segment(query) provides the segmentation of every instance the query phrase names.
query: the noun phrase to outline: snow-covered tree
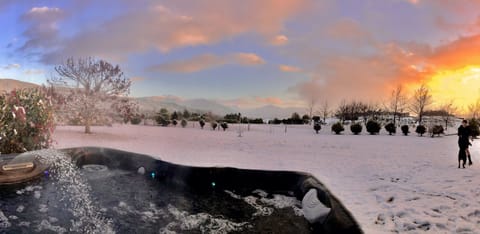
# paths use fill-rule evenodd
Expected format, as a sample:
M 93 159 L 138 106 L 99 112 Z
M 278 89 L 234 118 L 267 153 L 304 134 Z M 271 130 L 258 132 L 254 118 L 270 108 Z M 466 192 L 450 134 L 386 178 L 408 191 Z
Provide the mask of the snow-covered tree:
M 104 60 L 89 57 L 76 59 L 69 58 L 61 64 L 55 67 L 56 74 L 48 81 L 51 85 L 62 88 L 67 96 L 64 114 L 66 113 L 73 118 L 78 118 L 85 127 L 85 133 L 91 133 L 91 126 L 94 121 L 113 115 L 116 110 L 121 109 L 121 102 L 129 104 L 129 102 L 125 102 L 125 98 L 129 93 L 131 82 L 124 74 L 118 65 L 115 66 Z

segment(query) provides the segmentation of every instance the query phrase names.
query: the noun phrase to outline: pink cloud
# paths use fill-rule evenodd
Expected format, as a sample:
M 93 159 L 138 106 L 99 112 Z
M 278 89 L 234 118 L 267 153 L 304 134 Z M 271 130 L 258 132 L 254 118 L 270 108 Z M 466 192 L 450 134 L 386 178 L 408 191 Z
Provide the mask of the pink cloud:
M 294 66 L 284 65 L 280 65 L 279 68 L 281 71 L 286 72 L 300 72 L 301 70 L 301 68 Z
M 55 46 L 59 43 L 58 28 L 58 22 L 64 18 L 65 14 L 62 10 L 58 8 L 38 7 L 34 7 L 24 14 L 21 19 L 28 24 L 27 29 L 22 33 L 27 39 L 23 46 L 19 49 L 25 51 L 29 49 L 44 48 L 50 48 Z
M 286 20 L 303 10 L 310 0 L 272 0 L 258 1 L 254 0 L 238 1 L 213 0 L 207 1 L 171 1 L 162 2 L 166 5 L 151 5 L 116 17 L 109 21 L 100 24 L 94 29 L 86 30 L 63 40 L 61 44 L 57 45 L 60 49 L 43 57 L 44 62 L 54 62 L 64 55 L 79 56 L 97 56 L 105 58 L 121 59 L 133 52 L 144 52 L 150 49 L 156 49 L 160 51 L 167 52 L 173 49 L 183 47 L 214 44 L 226 39 L 246 33 L 255 33 L 267 38 L 271 38 L 279 33 L 283 28 Z
M 262 58 L 255 54 L 251 53 L 235 53 L 221 56 L 210 54 L 205 54 L 193 57 L 188 59 L 170 62 L 152 66 L 148 70 L 155 71 L 165 71 L 169 72 L 190 73 L 213 68 L 228 64 L 237 64 L 245 66 L 252 66 L 264 64 L 265 62 Z
M 276 35 L 273 39 L 272 38 L 270 43 L 273 45 L 278 46 L 286 45 L 287 44 L 289 39 L 288 38 L 287 36 L 283 35 Z
M 282 107 L 291 106 L 295 106 L 299 103 L 289 102 L 291 101 L 286 101 L 278 97 L 275 97 L 272 96 L 268 97 L 247 97 L 228 100 L 223 100 L 219 101 L 219 102 L 229 106 L 234 106 L 242 108 L 254 108 L 261 107 L 267 105 L 273 105 Z
M 354 42 L 368 43 L 372 43 L 373 41 L 372 35 L 357 22 L 351 19 L 343 19 L 338 21 L 329 27 L 326 32 L 328 37 L 338 40 L 346 40 Z

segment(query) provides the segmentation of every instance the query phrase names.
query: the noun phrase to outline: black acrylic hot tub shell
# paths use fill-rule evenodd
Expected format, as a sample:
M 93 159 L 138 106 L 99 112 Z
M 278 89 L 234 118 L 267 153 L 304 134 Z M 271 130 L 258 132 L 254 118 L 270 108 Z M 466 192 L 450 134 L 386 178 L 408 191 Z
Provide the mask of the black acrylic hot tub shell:
M 130 171 L 138 171 L 139 168 L 144 167 L 146 176 L 150 176 L 153 171 L 156 179 L 164 183 L 170 183 L 177 187 L 186 187 L 201 192 L 214 189 L 219 190 L 251 191 L 257 189 L 261 189 L 269 193 L 286 194 L 293 191 L 296 198 L 301 200 L 308 190 L 314 187 L 317 191 L 319 200 L 326 206 L 332 209 L 323 223 L 317 223 L 313 224 L 313 228 L 316 233 L 363 233 L 360 227 L 351 214 L 329 190 L 320 182 L 310 174 L 301 172 L 279 171 L 252 170 L 231 168 L 211 167 L 196 167 L 177 165 L 152 158 L 151 156 L 106 148 L 88 147 L 81 148 L 72 148 L 60 150 L 71 156 L 76 165 L 80 166 L 88 164 L 99 164 L 104 165 L 112 169 L 118 169 Z M 212 188 L 212 182 L 216 185 Z

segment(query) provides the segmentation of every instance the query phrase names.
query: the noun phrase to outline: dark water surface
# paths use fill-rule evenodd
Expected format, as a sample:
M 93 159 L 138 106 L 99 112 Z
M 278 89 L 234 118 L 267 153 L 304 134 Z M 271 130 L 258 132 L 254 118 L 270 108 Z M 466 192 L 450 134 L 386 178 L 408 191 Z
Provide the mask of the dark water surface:
M 216 189 L 214 180 L 207 188 L 201 190 L 175 186 L 158 180 L 155 174 L 140 174 L 136 172 L 108 168 L 102 165 L 83 165 L 81 169 L 74 166 L 74 170 L 53 170 L 37 180 L 18 185 L 0 186 L 0 233 L 121 233 L 311 233 L 312 229 L 301 213 L 301 202 L 291 195 L 268 194 L 261 190 L 248 191 L 226 190 Z

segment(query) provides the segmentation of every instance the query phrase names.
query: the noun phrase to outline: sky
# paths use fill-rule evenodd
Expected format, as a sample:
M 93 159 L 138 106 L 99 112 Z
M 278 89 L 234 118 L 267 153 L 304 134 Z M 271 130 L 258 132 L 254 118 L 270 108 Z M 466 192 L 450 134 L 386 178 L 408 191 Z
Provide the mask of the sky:
M 273 105 L 285 107 L 302 107 L 312 99 L 334 104 L 342 100 L 359 100 L 372 103 L 385 103 L 394 88 L 401 84 L 408 93 L 424 83 L 429 87 L 436 105 L 452 101 L 462 109 L 480 97 L 480 0 L 207 0 L 98 0 L 22 0 L 0 0 L 0 78 L 11 78 L 40 84 L 55 75 L 54 68 L 70 57 L 79 58 L 90 56 L 118 64 L 132 81 L 131 96 L 173 96 L 181 99 L 202 98 L 214 100 L 224 104 L 245 108 Z

